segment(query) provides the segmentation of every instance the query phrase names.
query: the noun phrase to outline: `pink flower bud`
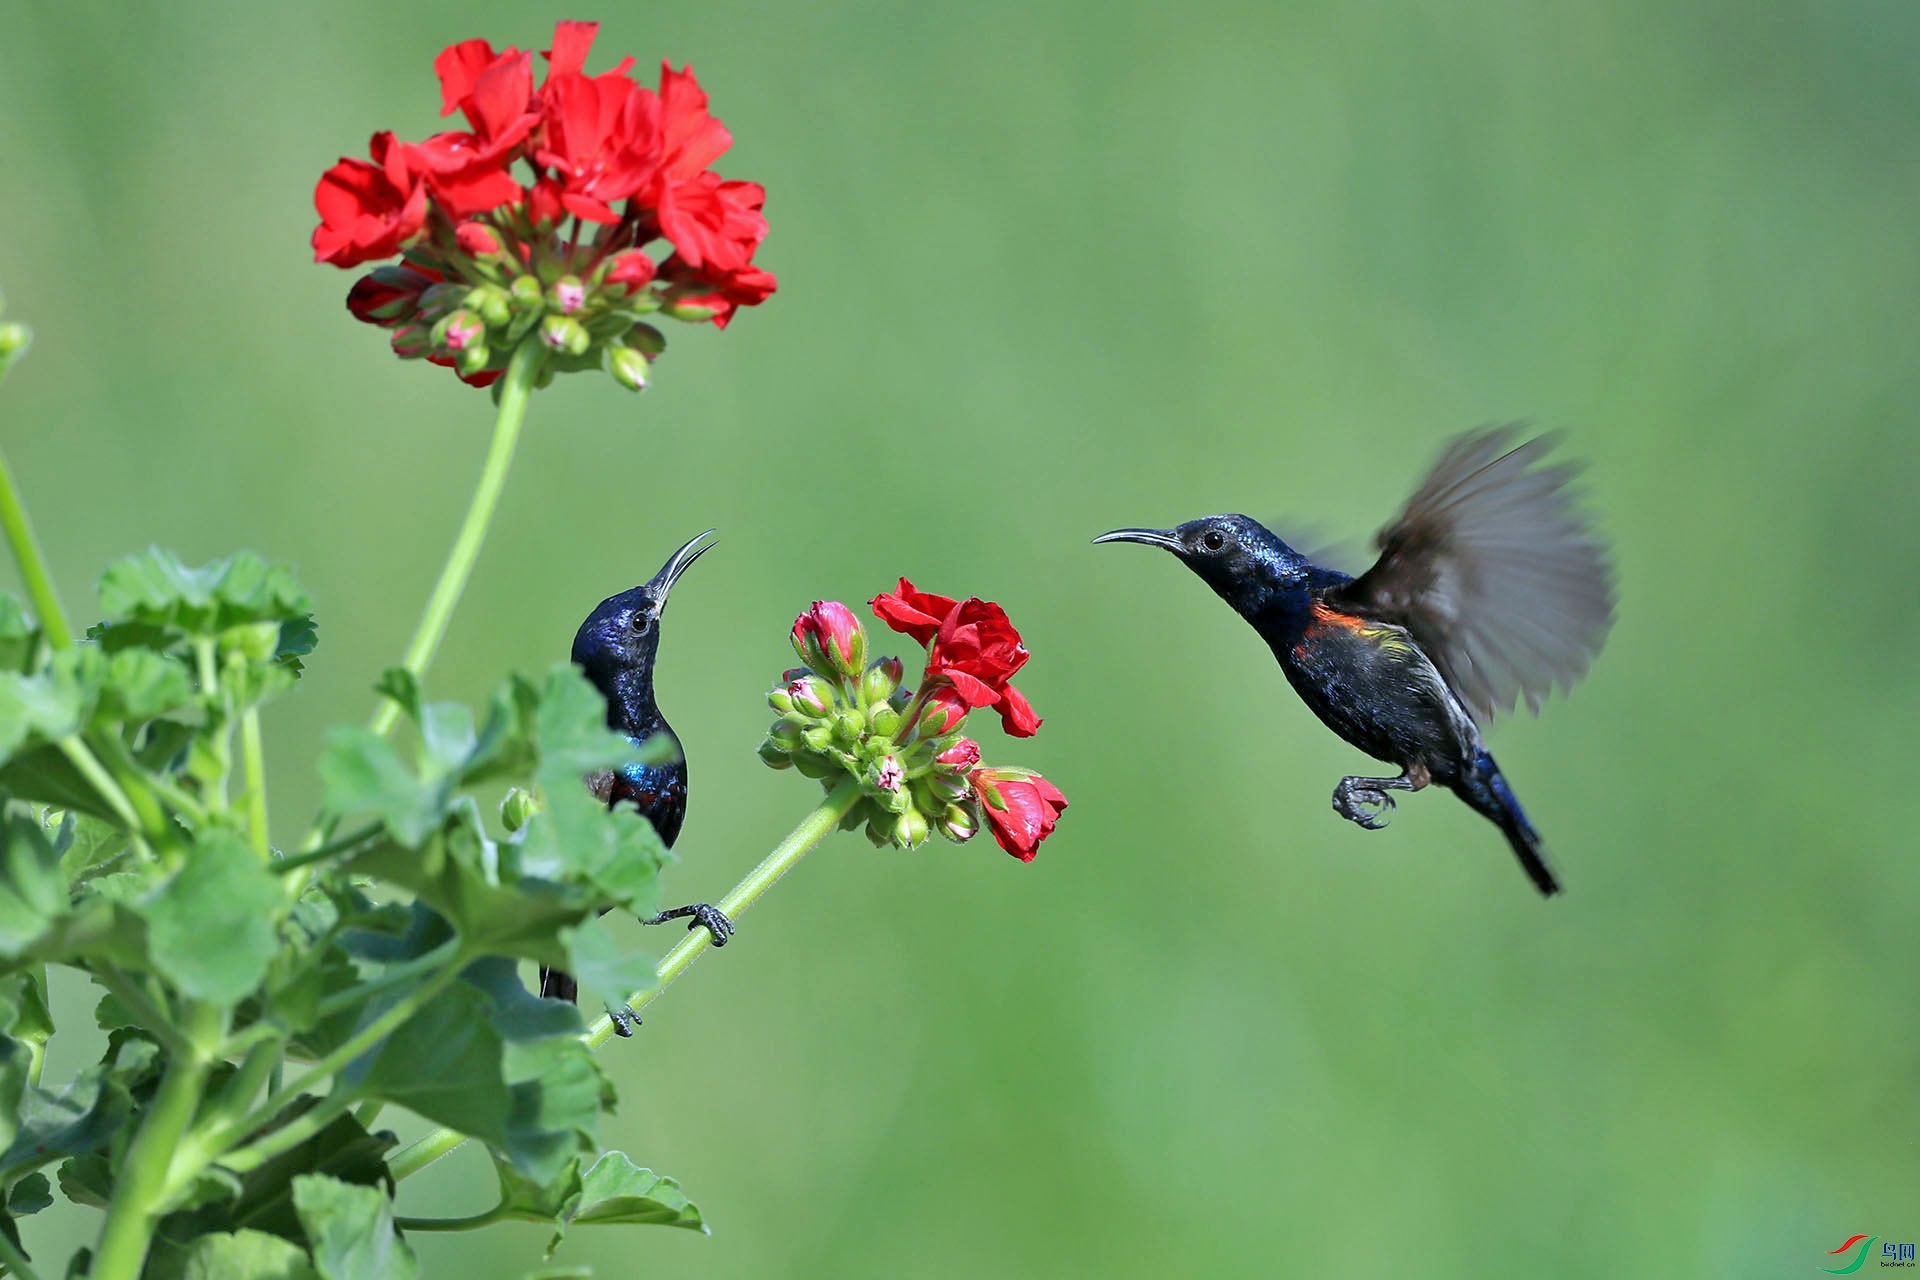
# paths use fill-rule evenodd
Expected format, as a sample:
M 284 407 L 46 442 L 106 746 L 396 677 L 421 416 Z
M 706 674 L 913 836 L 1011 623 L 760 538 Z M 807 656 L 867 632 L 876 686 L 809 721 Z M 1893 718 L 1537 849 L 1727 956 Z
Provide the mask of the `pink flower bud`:
M 460 222 L 455 232 L 457 242 L 462 251 L 475 258 L 502 254 L 501 240 L 494 228 L 475 220 Z
M 621 287 L 630 293 L 641 291 L 654 279 L 657 268 L 651 257 L 639 250 L 627 250 L 615 255 L 605 277 L 607 284 Z
M 944 837 L 956 843 L 964 843 L 978 833 L 979 823 L 977 812 L 972 806 L 955 803 L 948 806 L 941 819 L 940 830 Z
M 486 333 L 486 327 L 481 317 L 471 311 L 461 310 L 453 313 L 443 321 L 443 343 L 448 351 L 459 353 L 477 345 L 483 345 Z
M 808 611 L 797 618 L 790 636 L 796 652 L 804 663 L 818 671 L 843 679 L 860 675 L 864 665 L 866 638 L 863 628 L 848 607 L 836 601 L 815 601 Z
M 978 743 L 968 738 L 963 738 L 935 757 L 935 763 L 950 770 L 967 770 L 978 764 L 981 757 Z
M 578 277 L 569 275 L 561 277 L 552 287 L 551 294 L 554 305 L 562 315 L 571 315 L 578 311 L 584 306 L 587 296 L 586 287 Z
M 431 348 L 431 334 L 426 326 L 419 324 L 406 324 L 394 330 L 390 341 L 393 352 L 402 359 L 412 359 L 425 355 Z
M 873 764 L 869 776 L 874 785 L 880 789 L 891 792 L 897 792 L 904 782 L 905 776 L 903 766 L 898 758 L 890 754 L 882 757 Z
M 970 705 L 951 684 L 942 684 L 924 692 L 921 698 L 921 708 L 912 724 L 913 732 L 922 739 L 937 737 L 960 726 L 971 709 Z
M 787 685 L 785 691 L 794 709 L 815 717 L 823 716 L 832 711 L 834 705 L 832 690 L 826 681 L 809 674 L 794 680 Z

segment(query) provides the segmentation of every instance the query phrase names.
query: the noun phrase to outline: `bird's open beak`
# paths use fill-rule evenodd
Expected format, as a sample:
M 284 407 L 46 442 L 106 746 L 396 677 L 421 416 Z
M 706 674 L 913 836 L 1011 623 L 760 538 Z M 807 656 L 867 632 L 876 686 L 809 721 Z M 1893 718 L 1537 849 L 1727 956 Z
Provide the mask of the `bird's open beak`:
M 1145 528 L 1121 528 L 1103 534 L 1092 540 L 1096 544 L 1115 542 L 1131 542 L 1160 547 L 1176 552 L 1183 551 L 1183 545 L 1172 530 Z
M 708 530 L 690 540 L 677 550 L 650 583 L 651 593 L 660 608 L 664 608 L 666 600 L 675 582 L 696 559 L 715 544 L 715 530 Z

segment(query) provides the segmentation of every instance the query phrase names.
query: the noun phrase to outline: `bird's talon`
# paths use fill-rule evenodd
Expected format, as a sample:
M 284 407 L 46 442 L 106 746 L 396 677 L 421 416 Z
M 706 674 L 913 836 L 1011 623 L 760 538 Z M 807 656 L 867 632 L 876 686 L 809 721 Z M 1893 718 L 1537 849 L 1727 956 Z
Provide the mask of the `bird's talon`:
M 725 945 L 734 933 L 734 926 L 729 918 L 722 912 L 709 904 L 696 904 L 693 910 L 689 930 L 701 926 L 705 926 L 713 937 L 713 946 L 717 948 Z
M 608 1010 L 615 1034 L 623 1038 L 631 1038 L 634 1034 L 634 1027 L 641 1025 L 642 1019 L 628 1005 L 623 1005 L 616 1009 Z

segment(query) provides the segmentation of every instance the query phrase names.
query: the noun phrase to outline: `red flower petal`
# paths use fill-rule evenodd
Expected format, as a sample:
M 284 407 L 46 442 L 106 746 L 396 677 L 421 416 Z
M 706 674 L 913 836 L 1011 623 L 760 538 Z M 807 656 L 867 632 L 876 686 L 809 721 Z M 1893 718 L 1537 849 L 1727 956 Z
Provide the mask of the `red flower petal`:
M 923 645 L 929 644 L 941 623 L 957 602 L 951 598 L 919 591 L 903 576 L 895 592 L 882 594 L 869 601 L 869 608 L 894 631 L 907 634 Z
M 1042 722 L 1024 696 L 1014 686 L 1008 685 L 1004 689 L 998 706 L 1002 719 L 1003 730 L 1012 737 L 1033 737 Z

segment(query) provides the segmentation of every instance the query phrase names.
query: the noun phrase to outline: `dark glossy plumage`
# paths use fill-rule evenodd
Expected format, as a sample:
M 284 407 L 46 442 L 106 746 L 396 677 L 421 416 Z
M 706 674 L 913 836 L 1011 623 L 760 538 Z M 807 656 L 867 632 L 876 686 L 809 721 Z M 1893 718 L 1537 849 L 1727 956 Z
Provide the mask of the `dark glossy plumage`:
M 628 803 L 649 820 L 666 846 L 674 845 L 686 815 L 689 771 L 678 739 L 657 705 L 654 690 L 654 667 L 658 649 L 660 619 L 676 579 L 710 545 L 711 530 L 685 543 L 651 580 L 602 601 L 579 627 L 572 646 L 572 660 L 607 699 L 607 725 L 639 746 L 657 745 L 663 736 L 675 748 L 670 759 L 592 775 L 585 780 L 592 793 L 610 807 Z M 702 903 L 661 913 L 647 923 L 690 917 L 714 932 L 716 945 L 724 945 L 732 925 L 709 905 Z M 541 996 L 572 1001 L 578 997 L 573 976 L 558 969 L 541 969 Z M 629 1025 L 616 1014 L 616 1023 L 625 1035 Z
M 1604 549 L 1573 503 L 1567 486 L 1573 466 L 1534 467 L 1553 442 L 1545 437 L 1514 446 L 1515 426 L 1472 432 L 1450 445 L 1399 517 L 1379 534 L 1380 559 L 1359 578 L 1315 565 L 1258 522 L 1241 514 L 1206 517 L 1169 530 L 1122 529 L 1095 540 L 1140 542 L 1170 549 L 1260 632 L 1301 699 L 1342 738 L 1370 755 L 1402 767 L 1399 778 L 1345 778 L 1333 794 L 1336 811 L 1367 828 L 1382 826 L 1392 791 L 1444 785 L 1501 828 L 1534 884 L 1546 895 L 1558 891 L 1540 841 L 1480 737 L 1480 727 L 1519 698 L 1535 711 L 1552 688 L 1566 689 L 1585 673 L 1611 625 L 1614 595 Z

